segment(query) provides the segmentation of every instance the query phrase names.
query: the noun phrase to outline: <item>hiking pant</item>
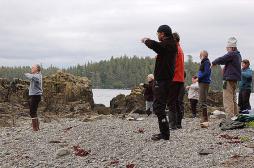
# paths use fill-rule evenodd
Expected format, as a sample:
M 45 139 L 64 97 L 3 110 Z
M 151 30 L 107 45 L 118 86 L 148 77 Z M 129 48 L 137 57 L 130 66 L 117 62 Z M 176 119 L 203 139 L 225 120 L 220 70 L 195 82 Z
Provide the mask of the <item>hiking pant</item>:
M 38 105 L 41 100 L 41 95 L 34 95 L 30 96 L 29 106 L 30 108 L 30 114 L 31 118 L 35 118 L 37 117 L 37 113 Z
M 166 113 L 165 111 L 168 98 L 168 97 L 170 90 L 170 81 L 164 80 L 162 81 L 155 81 L 154 86 L 154 95 L 153 110 L 156 115 L 157 115 L 160 132 L 163 136 L 169 136 L 169 126 L 168 121 L 166 117 Z
M 181 123 L 183 116 L 183 111 L 181 109 L 179 98 L 180 90 L 184 87 L 184 83 L 182 82 L 172 82 L 170 85 L 170 90 L 169 94 L 168 105 L 167 103 L 169 110 L 168 115 L 170 127 L 174 129 L 174 128 L 179 127 L 181 127 Z
M 185 89 L 184 82 L 181 86 L 179 93 L 178 100 L 178 102 L 182 116 L 183 119 L 184 115 L 184 101 Z
M 197 108 L 198 100 L 196 99 L 189 99 L 191 107 L 192 115 L 193 118 L 195 118 L 197 113 Z
M 250 102 L 249 102 L 251 91 L 250 89 L 242 89 L 239 91 L 238 104 L 238 105 L 240 109 L 240 111 L 246 110 L 250 110 L 251 108 Z
M 236 101 L 237 101 L 236 92 L 237 85 L 237 81 L 224 81 L 223 88 L 223 103 L 225 111 L 230 118 L 238 114 L 238 109 Z
M 207 99 L 209 88 L 209 84 L 205 83 L 199 83 L 199 101 L 201 113 L 201 122 L 208 122 L 207 104 Z

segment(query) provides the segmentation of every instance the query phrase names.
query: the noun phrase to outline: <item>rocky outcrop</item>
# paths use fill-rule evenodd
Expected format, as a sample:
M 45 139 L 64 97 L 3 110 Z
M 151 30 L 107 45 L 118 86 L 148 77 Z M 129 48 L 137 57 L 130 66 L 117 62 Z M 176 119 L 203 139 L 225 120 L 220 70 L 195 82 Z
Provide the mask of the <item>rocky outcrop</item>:
M 137 87 L 133 88 L 130 94 L 126 96 L 122 94 L 119 95 L 112 99 L 110 102 L 111 113 L 114 114 L 119 114 L 132 112 L 137 113 L 144 114 L 145 112 L 145 102 L 143 94 L 143 87 Z
M 144 90 L 143 87 L 135 87 L 131 90 L 131 94 L 126 96 L 122 94 L 119 95 L 113 98 L 110 103 L 110 106 L 112 114 L 122 114 L 131 112 L 131 111 L 135 113 L 144 114 L 145 112 L 145 102 L 143 94 Z M 210 91 L 208 97 L 207 101 L 208 105 L 208 110 L 209 112 L 213 112 L 215 110 L 223 110 L 223 101 L 222 92 L 220 92 Z M 188 99 L 186 94 L 184 97 L 185 116 L 189 117 L 190 115 L 191 117 L 191 112 L 189 100 Z
M 44 113 L 64 116 L 68 116 L 70 113 L 70 116 L 78 115 L 86 113 L 91 113 L 94 107 L 93 95 L 92 90 L 91 82 L 88 78 L 75 76 L 70 74 L 58 71 L 57 73 L 43 78 L 43 88 L 44 92 L 43 94 L 42 101 L 39 106 L 39 115 Z M 14 119 L 20 116 L 28 116 L 29 109 L 28 102 L 29 98 L 28 93 L 29 81 L 17 79 L 9 80 L 0 78 L 0 115 L 1 119 L 5 120 L 4 125 L 11 125 L 8 123 L 13 123 Z
M 57 73 L 50 76 L 48 76 L 43 79 L 43 83 L 44 95 L 43 95 L 45 107 L 44 111 L 57 112 L 63 113 L 74 112 L 82 113 L 90 111 L 93 109 L 94 105 L 92 90 L 91 82 L 85 77 L 80 77 L 72 75 L 67 73 L 61 72 L 57 72 Z

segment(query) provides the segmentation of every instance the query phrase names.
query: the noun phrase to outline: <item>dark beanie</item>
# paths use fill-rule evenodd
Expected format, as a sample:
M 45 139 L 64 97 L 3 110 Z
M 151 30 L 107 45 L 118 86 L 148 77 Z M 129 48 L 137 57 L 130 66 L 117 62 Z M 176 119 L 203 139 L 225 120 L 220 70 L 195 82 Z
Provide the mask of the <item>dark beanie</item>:
M 167 25 L 162 25 L 158 28 L 157 32 L 161 32 L 166 33 L 164 34 L 168 37 L 172 36 L 172 32 L 171 28 Z

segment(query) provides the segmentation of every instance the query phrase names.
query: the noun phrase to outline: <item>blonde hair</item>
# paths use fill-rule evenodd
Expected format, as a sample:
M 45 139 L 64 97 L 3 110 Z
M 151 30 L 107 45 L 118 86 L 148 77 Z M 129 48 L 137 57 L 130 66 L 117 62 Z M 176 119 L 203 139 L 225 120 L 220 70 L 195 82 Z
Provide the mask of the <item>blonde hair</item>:
M 203 54 L 201 55 L 205 58 L 208 58 L 208 52 L 206 50 L 202 50 L 200 54 Z

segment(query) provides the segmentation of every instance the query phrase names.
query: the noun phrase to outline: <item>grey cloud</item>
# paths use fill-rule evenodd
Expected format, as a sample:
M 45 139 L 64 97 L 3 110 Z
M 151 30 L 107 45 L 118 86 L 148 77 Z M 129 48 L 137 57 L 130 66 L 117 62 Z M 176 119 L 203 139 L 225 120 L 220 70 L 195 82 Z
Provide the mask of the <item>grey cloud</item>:
M 239 48 L 243 55 L 253 61 L 254 48 L 252 44 L 254 12 L 253 10 L 254 2 L 250 0 L 237 0 L 233 1 L 225 0 L 206 1 L 200 0 L 193 1 L 183 0 L 174 1 L 154 0 L 132 0 L 128 1 L 124 0 L 95 0 L 91 1 L 77 0 L 73 1 L 63 0 L 0 0 L 0 61 L 1 65 L 29 65 L 35 61 L 39 61 L 46 65 L 54 64 L 60 66 L 66 66 L 89 61 L 98 61 L 102 59 L 107 59 L 113 56 L 127 55 L 154 56 L 155 54 L 140 43 L 140 38 L 147 36 L 152 38 L 156 38 L 156 29 L 161 24 L 168 24 L 181 35 L 181 42 L 186 55 L 192 54 L 198 62 L 198 55 L 200 50 L 204 49 L 208 50 L 212 59 L 225 53 L 225 44 L 228 37 L 233 36 L 237 36 L 239 43 Z

